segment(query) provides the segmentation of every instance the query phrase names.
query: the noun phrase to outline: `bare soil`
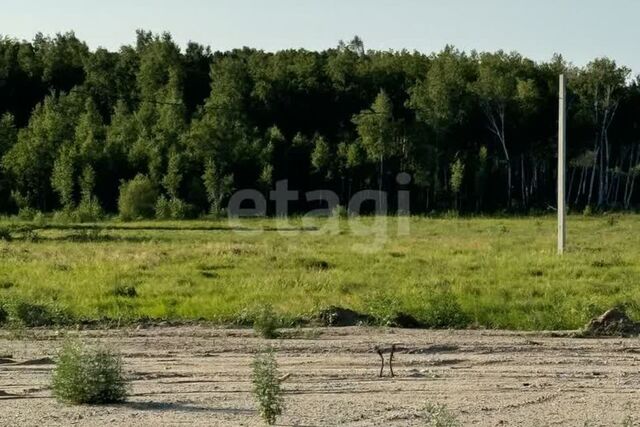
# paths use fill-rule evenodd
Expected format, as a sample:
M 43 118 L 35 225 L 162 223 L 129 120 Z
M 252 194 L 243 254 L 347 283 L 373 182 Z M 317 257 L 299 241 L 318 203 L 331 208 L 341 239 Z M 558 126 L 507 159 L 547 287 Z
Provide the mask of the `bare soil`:
M 466 425 L 497 426 L 585 425 L 596 426 L 621 425 L 624 419 L 640 412 L 640 343 L 637 338 L 612 338 L 582 339 L 550 334 L 491 331 L 436 331 L 369 328 L 362 327 L 294 330 L 287 333 L 288 338 L 270 341 L 256 338 L 251 330 L 234 330 L 205 327 L 164 327 L 141 329 L 76 332 L 85 340 L 100 342 L 123 353 L 132 382 L 131 395 L 127 404 L 108 406 L 66 406 L 53 399 L 49 385 L 54 358 L 63 338 L 61 332 L 29 330 L 18 337 L 11 331 L 0 332 L 0 426 L 103 425 L 119 426 L 162 425 L 261 426 L 251 394 L 251 362 L 254 353 L 269 343 L 277 348 L 281 373 L 291 375 L 284 384 L 286 409 L 278 424 L 289 426 L 404 426 L 425 425 L 423 409 L 427 402 L 444 404 Z M 397 345 L 394 367 L 396 378 L 390 378 L 387 365 L 384 378 L 378 378 L 380 360 L 373 347 Z

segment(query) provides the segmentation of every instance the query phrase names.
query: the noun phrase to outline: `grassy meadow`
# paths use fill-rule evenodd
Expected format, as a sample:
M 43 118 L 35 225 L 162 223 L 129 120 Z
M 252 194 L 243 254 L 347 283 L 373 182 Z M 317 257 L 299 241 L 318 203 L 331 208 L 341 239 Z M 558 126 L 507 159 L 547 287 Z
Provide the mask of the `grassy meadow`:
M 398 218 L 363 218 L 358 228 L 345 219 L 319 219 L 315 229 L 298 217 L 286 224 L 274 219 L 246 219 L 233 226 L 225 221 L 137 222 L 133 223 L 109 222 L 89 225 L 35 224 L 7 219 L 0 221 L 0 304 L 8 307 L 21 301 L 45 306 L 76 320 L 123 322 L 146 320 L 205 320 L 223 324 L 248 324 L 259 305 L 269 303 L 286 324 L 309 318 L 328 306 L 341 306 L 374 316 L 378 324 L 390 324 L 399 313 L 409 314 L 430 327 L 481 327 L 531 330 L 576 328 L 613 305 L 624 305 L 632 316 L 640 318 L 640 215 L 569 217 L 569 251 L 563 258 L 556 255 L 555 243 L 556 226 L 554 217 L 506 218 L 400 219 L 409 223 L 409 233 L 398 233 Z

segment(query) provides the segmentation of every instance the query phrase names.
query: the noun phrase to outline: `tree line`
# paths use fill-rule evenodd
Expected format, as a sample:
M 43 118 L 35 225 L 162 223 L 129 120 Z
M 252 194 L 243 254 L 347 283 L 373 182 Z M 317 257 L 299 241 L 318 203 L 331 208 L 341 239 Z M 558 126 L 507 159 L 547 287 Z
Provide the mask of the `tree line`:
M 598 58 L 583 67 L 575 67 L 556 54 L 549 62 L 535 62 L 515 52 L 463 52 L 449 46 L 436 53 L 366 50 L 359 37 L 322 52 L 301 49 L 270 52 L 247 48 L 222 52 L 191 42 L 182 50 L 169 35 L 138 31 L 135 44 L 122 46 L 116 53 L 100 48 L 93 51 L 71 32 L 50 37 L 39 34 L 30 42 L 0 37 L 0 212 L 79 212 L 89 218 L 117 210 L 124 190 L 135 193 L 149 205 L 145 215 L 179 218 L 209 213 L 221 214 L 232 191 L 251 187 L 267 193 L 278 180 L 288 179 L 290 188 L 300 191 L 328 189 L 337 193 L 345 206 L 352 194 L 362 189 L 398 191 L 397 173 L 410 172 L 412 212 L 448 211 L 479 212 L 546 210 L 555 204 L 558 74 L 568 75 L 568 200 L 573 209 L 633 209 L 640 201 L 635 179 L 640 171 L 640 78 L 608 58 Z M 294 209 L 308 209 L 300 202 Z

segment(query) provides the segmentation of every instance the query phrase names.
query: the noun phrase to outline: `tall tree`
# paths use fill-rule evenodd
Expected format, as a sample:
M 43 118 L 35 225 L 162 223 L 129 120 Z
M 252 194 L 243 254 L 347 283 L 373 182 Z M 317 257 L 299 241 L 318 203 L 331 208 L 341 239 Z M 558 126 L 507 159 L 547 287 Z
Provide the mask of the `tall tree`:
M 377 161 L 380 167 L 378 180 L 379 184 L 379 191 L 382 191 L 384 176 L 384 165 L 385 159 L 397 153 L 398 146 L 396 136 L 397 126 L 393 116 L 393 104 L 383 89 L 378 94 L 374 102 L 368 110 L 365 110 L 354 116 L 353 122 L 356 126 L 360 141 L 366 152 L 368 157 L 372 161 Z
M 630 70 L 625 67 L 618 67 L 614 61 L 606 58 L 600 58 L 589 63 L 586 67 L 578 73 L 574 86 L 580 99 L 582 112 L 587 116 L 595 132 L 593 153 L 595 153 L 588 196 L 587 203 L 591 205 L 596 172 L 599 178 L 597 206 L 603 207 L 608 204 L 608 190 L 611 173 L 611 150 L 609 138 L 609 130 L 615 118 Z
M 532 81 L 526 79 L 522 74 L 522 67 L 524 62 L 530 62 L 517 53 L 507 54 L 501 51 L 495 53 L 482 53 L 478 60 L 478 78 L 471 86 L 478 98 L 488 122 L 488 128 L 498 140 L 502 149 L 507 173 L 507 206 L 511 208 L 512 192 L 512 160 L 510 154 L 510 145 L 507 141 L 507 119 L 509 113 L 518 113 L 518 107 L 529 102 L 530 98 L 535 97 L 535 87 Z

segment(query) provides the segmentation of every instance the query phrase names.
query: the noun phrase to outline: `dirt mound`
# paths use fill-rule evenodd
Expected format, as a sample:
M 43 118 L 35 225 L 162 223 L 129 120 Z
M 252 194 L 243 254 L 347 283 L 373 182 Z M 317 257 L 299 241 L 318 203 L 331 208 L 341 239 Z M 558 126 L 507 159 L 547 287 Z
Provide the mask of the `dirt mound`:
M 588 336 L 627 336 L 640 334 L 640 323 L 636 322 L 629 318 L 627 314 L 622 310 L 618 308 L 614 308 L 607 311 L 600 316 L 591 320 L 585 327 L 583 333 Z
M 332 306 L 321 311 L 318 315 L 318 319 L 319 323 L 325 326 L 343 327 L 350 326 L 354 326 L 373 323 L 375 319 L 368 315 L 360 313 L 350 309 Z

